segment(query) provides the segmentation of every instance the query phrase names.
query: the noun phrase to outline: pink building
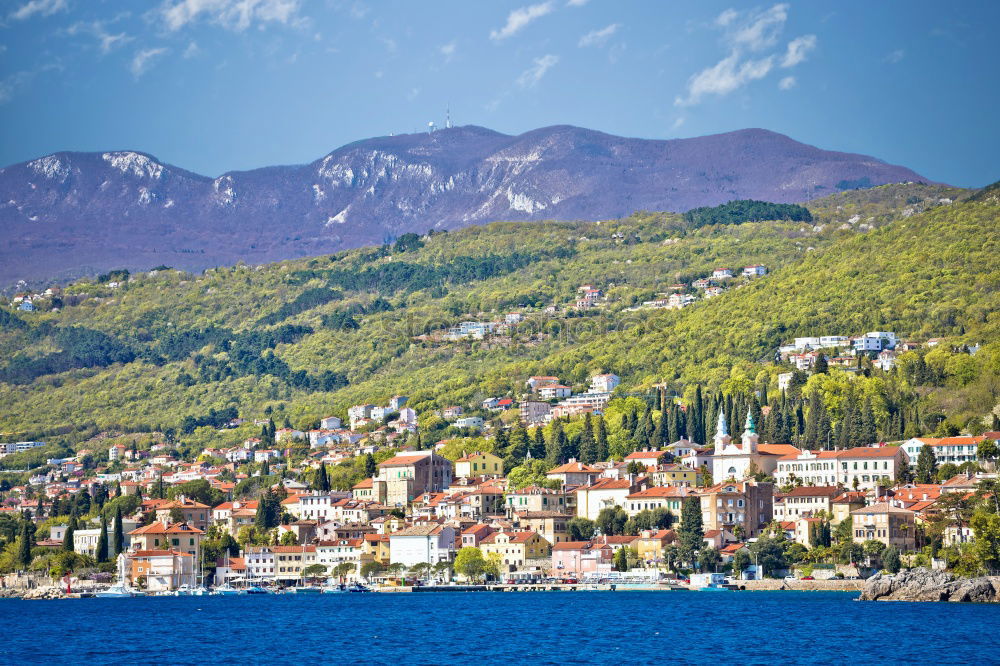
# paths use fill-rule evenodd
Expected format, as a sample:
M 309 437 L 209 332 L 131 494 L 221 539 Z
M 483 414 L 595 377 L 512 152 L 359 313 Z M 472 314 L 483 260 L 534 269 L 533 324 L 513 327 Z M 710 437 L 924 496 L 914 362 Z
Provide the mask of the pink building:
M 613 549 L 611 545 L 598 543 L 594 541 L 569 541 L 553 544 L 552 549 L 552 568 L 551 575 L 555 577 L 573 576 L 579 577 L 588 573 L 605 572 L 611 571 L 613 563 Z

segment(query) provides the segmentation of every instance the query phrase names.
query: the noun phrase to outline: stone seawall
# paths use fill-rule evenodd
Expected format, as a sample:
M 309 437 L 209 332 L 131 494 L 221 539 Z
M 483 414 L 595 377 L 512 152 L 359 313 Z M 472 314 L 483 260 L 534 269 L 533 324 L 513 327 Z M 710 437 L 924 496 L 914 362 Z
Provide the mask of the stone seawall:
M 802 580 L 766 579 L 762 580 L 735 581 L 739 588 L 749 591 L 850 591 L 854 592 L 863 590 L 865 580 L 832 579 L 828 580 L 814 580 L 810 581 Z

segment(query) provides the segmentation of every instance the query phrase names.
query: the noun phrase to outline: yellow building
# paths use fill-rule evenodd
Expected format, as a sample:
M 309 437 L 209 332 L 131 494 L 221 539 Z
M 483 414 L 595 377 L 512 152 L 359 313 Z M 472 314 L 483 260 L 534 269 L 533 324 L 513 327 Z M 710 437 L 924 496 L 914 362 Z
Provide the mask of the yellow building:
M 568 514 L 556 511 L 525 511 L 514 514 L 521 528 L 536 532 L 544 537 L 550 544 L 554 544 L 569 541 L 570 536 L 567 525 L 572 516 Z
M 671 463 L 660 465 L 650 475 L 652 483 L 657 486 L 697 486 L 698 471 L 680 464 Z
M 527 560 L 546 558 L 551 557 L 551 546 L 548 541 L 535 532 L 531 531 L 521 532 L 498 532 L 491 534 L 481 541 L 479 547 L 485 559 L 492 553 L 497 553 L 500 557 L 502 571 L 506 572 L 515 571 L 524 567 Z
M 303 569 L 317 563 L 316 545 L 299 545 L 295 546 L 271 546 L 274 558 L 274 576 L 276 580 L 293 581 L 301 579 Z
M 377 561 L 386 566 L 391 563 L 390 552 L 390 540 L 388 534 L 366 534 L 363 541 L 361 559 L 362 563 L 370 561 Z
M 463 477 L 467 478 L 481 476 L 503 476 L 503 463 L 501 458 L 493 454 L 476 452 L 471 454 L 464 455 L 455 461 L 454 468 L 456 477 Z
M 636 549 L 640 562 L 655 563 L 663 561 L 664 555 L 663 551 L 665 547 L 676 540 L 676 534 L 674 530 L 664 529 L 659 530 L 642 530 L 639 535 L 629 546 Z

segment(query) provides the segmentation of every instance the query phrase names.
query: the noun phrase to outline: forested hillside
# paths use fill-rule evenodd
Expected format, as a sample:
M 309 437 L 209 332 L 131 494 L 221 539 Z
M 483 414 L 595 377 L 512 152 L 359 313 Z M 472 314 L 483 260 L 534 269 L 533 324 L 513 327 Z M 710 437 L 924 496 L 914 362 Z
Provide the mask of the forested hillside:
M 551 374 L 580 386 L 596 371 L 616 372 L 629 392 L 661 384 L 670 392 L 689 395 L 697 382 L 711 392 L 747 383 L 776 392 L 776 375 L 788 369 L 774 362 L 775 347 L 796 336 L 891 330 L 908 339 L 946 338 L 946 344 L 913 356 L 934 369 L 933 378 L 908 387 L 924 410 L 961 428 L 992 410 L 1000 385 L 998 337 L 998 202 L 995 194 L 960 202 L 968 193 L 937 186 L 899 185 L 841 193 L 809 204 L 812 221 L 770 221 L 691 224 L 680 215 L 642 212 L 625 219 L 592 223 L 501 223 L 427 236 L 405 235 L 392 245 L 267 265 L 216 269 L 197 276 L 169 269 L 72 284 L 30 313 L 0 310 L 0 439 L 46 438 L 71 445 L 104 430 L 135 432 L 172 431 L 193 438 L 198 425 L 214 425 L 233 412 L 250 419 L 266 413 L 302 428 L 360 401 L 384 402 L 392 394 L 405 393 L 418 413 L 520 391 L 527 375 Z M 680 310 L 634 309 L 681 284 L 692 293 L 691 282 L 723 266 L 739 271 L 753 263 L 767 266 L 767 276 L 728 280 L 725 292 Z M 478 341 L 444 341 L 437 333 L 462 321 L 492 321 L 515 311 L 526 318 L 507 333 Z M 575 309 L 578 288 L 586 283 L 603 290 L 605 297 L 595 308 Z M 982 344 L 974 356 L 961 347 Z

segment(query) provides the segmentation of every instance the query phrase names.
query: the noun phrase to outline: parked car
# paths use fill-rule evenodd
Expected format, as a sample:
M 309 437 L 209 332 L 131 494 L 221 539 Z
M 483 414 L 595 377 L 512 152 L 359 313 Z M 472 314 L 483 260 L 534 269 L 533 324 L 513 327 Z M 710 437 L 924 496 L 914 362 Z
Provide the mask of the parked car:
M 814 580 L 816 579 L 812 576 L 805 576 L 800 579 L 802 580 Z

